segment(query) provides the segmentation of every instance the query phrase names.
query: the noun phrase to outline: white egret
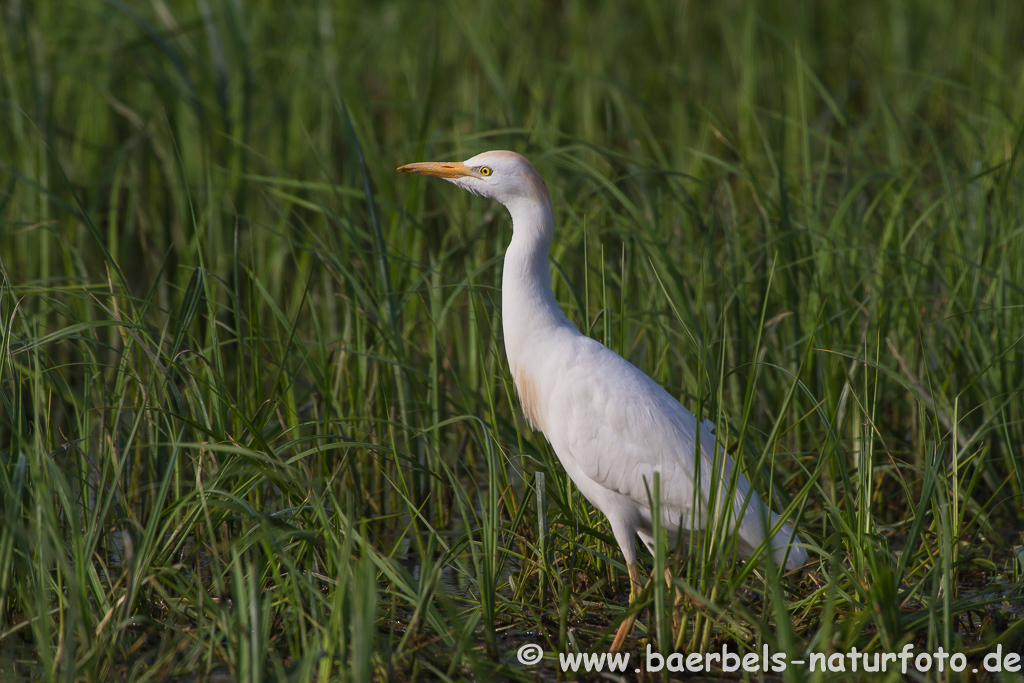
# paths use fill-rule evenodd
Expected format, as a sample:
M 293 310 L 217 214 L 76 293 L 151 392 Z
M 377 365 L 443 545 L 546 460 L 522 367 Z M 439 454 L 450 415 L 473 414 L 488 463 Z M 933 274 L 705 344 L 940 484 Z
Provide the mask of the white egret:
M 679 534 L 700 533 L 713 517 L 706 508 L 713 480 L 724 496 L 734 467 L 731 458 L 721 450 L 718 473 L 712 473 L 716 440 L 708 420 L 699 425 L 692 414 L 646 374 L 600 343 L 584 335 L 565 316 L 553 296 L 548 261 L 554 226 L 551 198 L 542 177 L 525 157 L 509 151 L 488 151 L 461 162 L 429 162 L 404 165 L 398 171 L 440 177 L 472 193 L 496 200 L 508 209 L 513 223 L 513 236 L 505 254 L 502 285 L 502 311 L 504 340 L 508 361 L 523 411 L 530 424 L 543 432 L 567 472 L 586 499 L 605 514 L 626 561 L 631 583 L 631 602 L 641 589 L 634 539 L 637 534 L 653 552 L 650 494 L 653 473 L 660 473 L 663 525 L 672 540 Z M 718 504 L 731 516 L 740 558 L 749 558 L 766 539 L 765 529 L 775 526 L 779 517 L 752 491 L 744 474 L 737 473 L 732 505 Z M 766 545 L 776 561 L 790 570 L 805 564 L 807 554 L 790 524 L 781 524 Z M 632 618 L 623 622 L 611 647 L 617 650 L 632 627 Z

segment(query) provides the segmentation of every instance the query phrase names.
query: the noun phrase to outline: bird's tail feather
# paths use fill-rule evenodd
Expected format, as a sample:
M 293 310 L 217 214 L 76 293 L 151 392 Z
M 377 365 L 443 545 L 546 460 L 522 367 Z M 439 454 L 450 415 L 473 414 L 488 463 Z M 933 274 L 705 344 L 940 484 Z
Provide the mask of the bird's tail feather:
M 807 553 L 791 524 L 784 524 L 770 541 L 770 545 L 774 560 L 780 564 L 785 563 L 785 570 L 791 571 L 807 563 Z M 778 515 L 772 513 L 773 525 L 778 519 Z
M 786 571 L 791 571 L 807 563 L 807 552 L 791 524 L 785 522 L 769 541 L 769 549 L 776 564 L 784 564 Z M 764 529 L 762 521 L 749 520 L 745 518 L 739 529 L 738 539 L 740 555 L 746 559 L 752 556 L 764 538 Z M 774 527 L 778 523 L 780 518 L 778 514 L 770 512 L 770 527 Z

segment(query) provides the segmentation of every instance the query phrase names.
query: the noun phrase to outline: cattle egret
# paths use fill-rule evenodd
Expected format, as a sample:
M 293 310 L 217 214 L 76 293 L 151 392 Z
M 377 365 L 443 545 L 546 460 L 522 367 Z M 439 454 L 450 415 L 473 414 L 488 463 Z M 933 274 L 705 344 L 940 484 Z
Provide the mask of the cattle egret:
M 554 226 L 552 203 L 544 180 L 526 158 L 510 151 L 488 151 L 461 162 L 429 162 L 404 165 L 398 171 L 440 177 L 472 193 L 496 200 L 507 208 L 512 218 L 513 234 L 504 259 L 502 286 L 503 333 L 508 362 L 525 416 L 533 428 L 543 431 L 566 471 L 586 499 L 605 514 L 626 561 L 631 583 L 631 603 L 641 590 L 634 540 L 637 534 L 653 552 L 650 496 L 653 473 L 660 473 L 663 526 L 674 540 L 677 535 L 703 531 L 714 518 L 707 509 L 713 480 L 724 495 L 734 471 L 731 458 L 720 449 L 717 472 L 713 473 L 715 442 L 712 424 L 705 420 L 699 427 L 694 415 L 642 371 L 600 343 L 584 335 L 564 315 L 553 295 L 548 261 Z M 806 563 L 807 554 L 790 524 L 777 524 L 779 517 L 752 491 L 744 474 L 737 473 L 731 509 L 720 502 L 717 508 L 733 515 L 730 525 L 735 532 L 738 555 L 747 560 L 766 539 L 766 529 L 779 527 L 767 544 L 775 560 L 791 570 Z M 634 620 L 624 620 L 613 642 L 613 649 L 620 647 Z

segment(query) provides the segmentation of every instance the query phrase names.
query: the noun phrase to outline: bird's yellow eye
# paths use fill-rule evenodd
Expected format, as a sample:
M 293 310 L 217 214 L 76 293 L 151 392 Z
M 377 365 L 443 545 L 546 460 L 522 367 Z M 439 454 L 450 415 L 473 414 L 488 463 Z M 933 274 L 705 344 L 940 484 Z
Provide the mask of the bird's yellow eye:
M 481 167 L 479 171 L 482 176 L 490 176 L 492 172 L 491 168 L 484 166 L 486 167 Z

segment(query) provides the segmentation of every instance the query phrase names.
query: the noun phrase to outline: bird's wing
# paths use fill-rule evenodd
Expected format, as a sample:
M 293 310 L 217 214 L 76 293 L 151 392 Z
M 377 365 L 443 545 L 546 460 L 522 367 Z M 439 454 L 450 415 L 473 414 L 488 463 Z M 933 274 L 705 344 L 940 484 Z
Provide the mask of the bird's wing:
M 716 464 L 714 426 L 706 420 L 699 426 L 693 415 L 662 388 L 633 365 L 594 340 L 582 336 L 564 362 L 558 381 L 552 385 L 549 404 L 553 420 L 548 420 L 549 437 L 560 456 L 571 458 L 581 472 L 592 481 L 633 501 L 639 509 L 648 509 L 654 472 L 660 473 L 665 522 L 669 529 L 681 524 L 692 529 L 706 527 L 706 503 L 714 481 L 723 498 L 733 470 L 732 460 L 720 448 Z M 757 525 L 751 531 L 761 527 L 758 511 L 765 508 L 755 493 L 743 506 L 750 485 L 740 472 L 731 504 L 732 514 L 743 517 L 740 532 L 749 524 Z M 700 442 L 699 458 L 697 452 L 698 434 Z M 695 495 L 699 483 L 700 495 Z

